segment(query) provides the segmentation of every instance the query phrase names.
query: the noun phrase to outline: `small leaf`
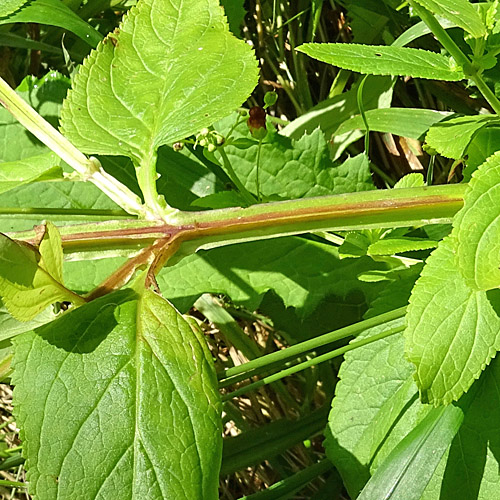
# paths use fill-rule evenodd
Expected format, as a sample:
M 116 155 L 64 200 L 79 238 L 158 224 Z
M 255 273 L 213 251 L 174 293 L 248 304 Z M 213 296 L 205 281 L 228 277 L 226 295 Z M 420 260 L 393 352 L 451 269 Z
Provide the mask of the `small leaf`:
M 453 67 L 450 59 L 442 55 L 425 50 L 409 48 L 388 46 L 377 46 L 341 43 L 306 43 L 296 49 L 316 59 L 335 66 L 364 74 L 379 75 L 409 76 L 419 78 L 436 79 L 450 81 L 458 81 L 464 78 L 463 72 L 458 67 Z
M 166 2 L 143 0 L 131 9 L 115 34 L 111 34 L 84 62 L 64 103 L 62 113 L 62 130 L 74 144 L 84 152 L 114 155 L 126 154 L 133 159 L 136 165 L 152 163 L 158 146 L 173 143 L 195 133 L 227 115 L 247 98 L 257 83 L 257 63 L 249 46 L 231 34 L 218 0 L 193 0 L 188 3 L 177 0 Z
M 0 163 L 0 193 L 6 192 L 16 187 L 35 182 L 59 179 L 63 179 L 63 174 L 62 169 L 57 165 L 61 162 L 54 153 L 47 153 L 41 155 L 10 162 Z
M 476 291 L 468 287 L 456 266 L 455 257 L 454 238 L 451 236 L 444 239 L 428 259 L 423 271 L 413 290 L 407 314 L 406 342 L 405 347 L 407 357 L 416 367 L 415 378 L 423 401 L 436 405 L 447 404 L 459 398 L 467 391 L 495 355 L 500 346 L 500 319 L 485 292 Z
M 218 498 L 218 480 L 222 443 L 220 404 L 213 364 L 203 339 L 166 300 L 148 290 L 141 297 L 130 290 L 123 290 L 107 296 L 70 311 L 51 323 L 16 338 L 14 372 L 16 417 L 22 429 L 23 453 L 27 460 L 30 491 L 42 500 L 93 500 L 97 498 L 187 500 L 199 499 L 214 500 Z
M 477 11 L 471 3 L 467 0 L 416 0 L 416 2 L 435 14 L 439 15 L 460 27 L 476 38 L 484 37 L 487 34 L 485 25 Z
M 56 280 L 63 285 L 63 253 L 61 236 L 56 226 L 50 222 L 45 223 L 45 231 L 41 242 L 39 246 L 39 251 L 41 256 L 40 265 L 46 271 Z
M 83 300 L 68 290 L 38 264 L 38 257 L 36 251 L 13 240 L 0 233 L 0 295 L 6 307 L 15 318 L 21 321 L 27 321 L 32 319 L 49 305 L 57 301 L 81 302 Z
M 424 491 L 441 459 L 458 431 L 463 420 L 463 413 L 461 409 L 452 405 L 437 408 L 433 408 L 417 426 L 395 447 L 384 461 L 377 469 L 360 494 L 358 500 L 386 499 L 395 500 L 420 500 Z
M 430 128 L 426 136 L 426 143 L 440 154 L 445 157 L 457 159 L 463 158 L 466 152 L 468 146 L 475 134 L 485 127 L 490 126 L 500 126 L 500 118 L 494 115 L 477 115 L 473 116 L 467 116 L 450 119 L 444 122 L 438 123 Z
M 423 175 L 419 173 L 410 173 L 399 179 L 397 183 L 395 184 L 394 188 L 404 188 L 421 187 L 425 185 L 425 183 Z
M 464 277 L 467 284 L 475 290 L 487 290 L 498 287 L 500 283 L 500 248 L 499 244 L 500 232 L 500 221 L 498 216 L 500 203 L 500 152 L 497 152 L 479 167 L 473 174 L 464 197 L 464 207 L 454 218 L 454 232 L 457 237 L 457 260 L 460 271 Z
M 434 248 L 438 245 L 438 241 L 434 241 L 427 239 L 423 239 L 406 237 L 404 238 L 388 238 L 379 240 L 369 246 L 366 254 L 375 256 L 380 255 L 392 255 L 412 251 L 424 250 Z

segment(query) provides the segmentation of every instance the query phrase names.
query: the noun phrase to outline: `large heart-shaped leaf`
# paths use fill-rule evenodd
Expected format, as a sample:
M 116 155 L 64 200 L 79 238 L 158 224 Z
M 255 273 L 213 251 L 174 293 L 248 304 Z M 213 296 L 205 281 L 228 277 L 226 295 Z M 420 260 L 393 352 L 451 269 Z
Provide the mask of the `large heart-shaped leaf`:
M 249 46 L 231 34 L 221 8 L 216 0 L 169 1 L 153 0 L 141 0 L 128 14 L 116 32 L 109 35 L 87 59 L 81 68 L 62 110 L 62 130 L 72 142 L 84 152 L 113 155 L 126 154 L 137 164 L 152 164 L 157 147 L 185 138 L 227 115 L 247 98 L 257 82 L 257 64 Z

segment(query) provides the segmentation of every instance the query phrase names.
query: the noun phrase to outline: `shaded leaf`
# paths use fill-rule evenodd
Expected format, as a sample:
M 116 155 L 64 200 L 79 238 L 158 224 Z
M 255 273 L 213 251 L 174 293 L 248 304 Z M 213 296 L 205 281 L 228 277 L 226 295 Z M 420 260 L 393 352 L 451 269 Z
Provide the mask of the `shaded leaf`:
M 453 66 L 451 61 L 443 55 L 424 50 L 402 47 L 380 46 L 340 43 L 306 43 L 296 49 L 323 62 L 342 68 L 366 74 L 377 75 L 411 76 L 417 78 L 437 79 L 448 81 L 458 81 L 463 79 L 464 75 L 460 68 Z
M 371 500 L 375 498 L 381 498 L 389 500 L 420 500 L 423 493 L 442 457 L 449 447 L 463 420 L 463 412 L 456 406 L 451 405 L 431 409 L 424 418 L 401 442 L 396 445 L 389 455 L 377 469 L 362 491 L 358 498 L 360 500 Z
M 265 197 L 278 196 L 285 199 L 292 199 L 374 189 L 368 160 L 366 155 L 361 154 L 349 159 L 340 166 L 335 166 L 329 158 L 328 148 L 323 132 L 318 128 L 310 134 L 305 134 L 298 140 L 290 139 L 272 131 L 268 133 L 268 137 L 262 147 L 260 156 L 259 185 L 261 194 Z M 258 145 L 242 149 L 228 145 L 225 149 L 236 173 L 249 191 L 256 193 L 256 185 Z M 240 136 L 249 135 L 248 128 L 244 125 L 236 129 Z
M 47 153 L 41 155 L 10 162 L 0 163 L 0 193 L 8 191 L 16 187 L 26 184 L 48 180 L 62 179 L 63 175 L 62 170 L 59 166 L 60 160 L 54 153 Z
M 364 271 L 374 269 L 387 269 L 384 263 L 374 263 L 371 258 L 349 259 L 340 260 L 336 247 L 294 237 L 247 243 L 237 244 L 205 251 L 200 251 L 183 259 L 176 264 L 161 271 L 158 277 L 158 282 L 165 296 L 171 300 L 182 310 L 187 310 L 202 293 L 226 293 L 234 301 L 251 309 L 256 309 L 265 291 L 273 290 L 283 299 L 286 306 L 297 307 L 299 316 L 306 317 L 324 297 L 333 294 L 343 297 L 354 290 L 362 290 L 367 297 L 378 289 L 377 285 L 368 286 L 358 281 L 357 276 Z
M 153 499 L 216 499 L 221 449 L 220 405 L 213 365 L 203 340 L 167 301 L 148 290 L 140 297 L 127 289 L 105 297 L 63 315 L 58 320 L 17 338 L 14 367 L 16 417 L 22 428 L 23 452 L 27 460 L 31 492 L 46 500 L 112 498 Z M 97 455 L 106 460 L 94 460 Z

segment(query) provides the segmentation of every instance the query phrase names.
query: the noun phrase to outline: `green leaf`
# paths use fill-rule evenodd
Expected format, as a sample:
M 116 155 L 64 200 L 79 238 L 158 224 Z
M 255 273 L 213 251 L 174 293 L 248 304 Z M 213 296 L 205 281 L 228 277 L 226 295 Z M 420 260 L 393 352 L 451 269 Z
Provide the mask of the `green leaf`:
M 415 0 L 421 5 L 433 13 L 443 17 L 453 23 L 462 28 L 476 38 L 484 37 L 487 33 L 486 28 L 479 14 L 472 4 L 467 0 Z
M 493 127 L 491 128 L 483 128 L 474 136 L 466 151 L 466 167 L 463 171 L 464 182 L 469 182 L 471 178 L 472 173 L 493 154 L 498 150 L 498 146 L 500 139 L 500 127 Z
M 86 211 L 85 216 L 88 220 L 89 211 L 93 209 L 99 210 L 104 209 L 112 210 L 120 208 L 90 182 L 42 182 L 42 176 L 36 184 L 26 184 L 0 194 L 0 232 L 7 232 L 32 229 L 34 225 L 41 224 L 46 217 L 35 214 L 48 209 L 67 209 L 73 211 Z M 6 163 L 21 160 L 31 161 L 30 157 L 45 155 L 52 158 L 50 150 L 31 134 L 4 108 L 0 106 L 0 172 Z M 58 73 L 53 72 L 40 79 L 29 77 L 25 78 L 16 91 L 53 125 L 57 126 L 58 117 L 62 101 L 69 87 L 69 80 Z M 21 207 L 24 211 L 23 217 L 14 217 L 8 209 L 17 209 Z M 2 214 L 2 208 L 7 210 Z
M 366 120 L 371 131 L 391 133 L 397 135 L 410 138 L 418 139 L 433 125 L 450 116 L 452 113 L 427 109 L 397 108 L 389 108 L 385 109 L 374 109 L 366 111 Z M 336 134 L 341 135 L 355 129 L 365 130 L 365 125 L 361 115 L 356 115 L 343 123 L 337 128 Z
M 468 286 L 475 290 L 487 290 L 498 287 L 500 283 L 500 248 L 498 244 L 499 238 L 500 224 L 498 216 L 498 208 L 500 200 L 500 153 L 497 152 L 478 168 L 473 174 L 464 198 L 464 207 L 456 216 L 454 220 L 454 231 L 457 237 L 457 260 L 460 270 Z
M 400 47 L 363 45 L 342 43 L 306 43 L 296 49 L 323 62 L 346 69 L 372 75 L 393 75 L 410 76 L 416 78 L 436 79 L 448 81 L 458 81 L 464 79 L 464 75 L 461 69 L 453 66 L 452 62 L 445 56 L 425 50 Z
M 485 127 L 490 126 L 500 126 L 500 118 L 493 115 L 478 115 L 474 116 L 467 116 L 451 119 L 437 124 L 430 128 L 426 136 L 426 143 L 440 154 L 446 157 L 457 159 L 463 158 L 468 146 L 475 134 Z
M 397 335 L 386 338 L 349 352 L 346 356 L 339 373 L 340 381 L 337 385 L 328 424 L 325 445 L 327 455 L 338 470 L 351 497 L 355 498 L 370 477 L 371 471 L 375 470 L 395 446 L 409 431 L 416 423 L 421 406 L 416 397 L 416 388 L 411 376 L 414 367 L 402 357 L 404 341 L 402 336 Z M 368 330 L 356 339 L 358 340 L 403 324 L 402 319 Z
M 245 16 L 247 12 L 244 7 L 244 0 L 221 0 L 221 4 L 224 8 L 225 14 L 228 20 L 230 30 L 236 36 L 240 37 L 240 27 L 242 24 Z
M 73 33 L 93 47 L 96 47 L 103 37 L 100 33 L 76 14 L 60 0 L 34 0 L 21 10 L 5 19 L 0 19 L 0 25 L 4 24 L 19 23 L 36 23 L 60 27 Z
M 423 175 L 419 173 L 410 173 L 399 179 L 397 183 L 395 184 L 394 188 L 402 188 L 421 187 L 425 185 L 425 181 Z
M 54 320 L 56 317 L 52 307 L 49 307 L 43 311 L 30 321 L 18 321 L 10 314 L 5 306 L 0 303 L 0 343 L 6 340 L 50 322 Z
M 326 137 L 331 137 L 339 126 L 348 119 L 358 114 L 359 110 L 357 95 L 357 86 L 339 95 L 321 102 L 303 115 L 297 118 L 280 131 L 280 134 L 298 140 L 306 133 L 312 133 L 316 128 L 320 127 Z M 371 76 L 364 88 L 363 95 L 363 104 L 366 111 L 375 108 L 386 108 L 390 106 L 392 100 L 394 79 L 387 77 Z
M 4 304 L 12 315 L 20 321 L 29 321 L 51 304 L 57 301 L 83 302 L 77 296 L 69 291 L 44 269 L 38 263 L 36 251 L 17 242 L 0 233 L 0 295 Z
M 2 32 L 2 45 L 8 47 L 12 47 L 29 49 L 36 50 L 41 50 L 45 52 L 55 54 L 62 55 L 63 53 L 61 49 L 45 43 L 36 41 L 11 33 L 6 33 Z
M 475 291 L 467 286 L 455 263 L 454 237 L 450 236 L 443 240 L 429 258 L 423 271 L 413 290 L 407 315 L 406 344 L 405 348 L 407 357 L 416 367 L 415 378 L 423 401 L 436 405 L 447 404 L 457 399 L 468 390 L 500 348 L 500 319 L 485 292 Z
M 427 239 L 404 237 L 406 238 L 387 238 L 379 240 L 369 246 L 366 253 L 373 256 L 392 255 L 405 252 L 423 250 L 434 248 L 438 245 L 438 242 Z
M 298 140 L 290 139 L 279 134 L 271 132 L 262 147 L 260 158 L 259 181 L 262 196 L 271 198 L 276 195 L 282 198 L 289 199 L 336 194 L 374 189 L 368 160 L 366 155 L 361 154 L 349 159 L 343 165 L 335 166 L 330 159 L 327 144 L 322 131 L 318 128 L 310 134 L 305 134 Z M 258 144 L 243 150 L 229 145 L 225 148 L 228 156 L 238 177 L 249 191 L 256 193 L 256 168 L 258 152 Z M 242 135 L 249 134 L 248 127 L 244 125 L 236 131 Z
M 30 76 L 25 78 L 17 88 L 16 92 L 54 126 L 57 126 L 59 113 L 62 101 L 66 94 L 69 87 L 69 80 L 56 72 L 51 72 L 40 80 Z M 2 106 L 0 106 L 0 162 L 10 162 L 50 152 L 51 151 L 30 133 Z
M 247 243 L 237 244 L 205 251 L 200 251 L 193 255 L 186 257 L 173 266 L 163 269 L 158 276 L 158 282 L 165 296 L 171 300 L 182 310 L 187 310 L 202 293 L 223 293 L 229 295 L 232 300 L 253 310 L 258 306 L 264 293 L 273 289 L 284 301 L 285 305 L 298 308 L 298 315 L 306 317 L 323 298 L 333 293 L 338 296 L 343 297 L 355 290 L 359 290 L 368 296 L 378 289 L 377 285 L 368 286 L 357 280 L 358 274 L 371 269 L 387 269 L 385 263 L 374 263 L 371 258 L 348 259 L 340 260 L 337 249 L 332 246 L 296 237 L 290 237 Z
M 417 390 L 412 377 L 413 368 L 403 357 L 403 339 L 399 336 L 394 336 L 349 352 L 341 368 L 327 432 L 326 450 L 329 458 L 339 470 L 350 495 L 354 498 L 392 450 L 415 426 L 429 411 L 427 406 L 421 404 L 416 397 Z M 498 497 L 500 482 L 498 473 L 500 450 L 500 441 L 498 437 L 500 417 L 500 396 L 498 390 L 500 382 L 500 360 L 495 359 L 458 404 L 464 413 L 464 421 L 448 452 L 439 465 L 421 499 L 426 500 L 438 500 L 455 498 L 459 490 L 461 500 L 487 500 Z M 386 311 L 383 307 L 379 307 L 374 314 Z M 380 306 L 386 305 L 386 301 L 381 301 Z M 389 410 L 394 403 L 394 411 Z
M 14 12 L 23 6 L 29 0 L 3 0 L 1 5 L 0 6 L 0 17 L 4 17 Z
M 60 283 L 63 284 L 63 252 L 61 236 L 56 226 L 49 221 L 45 225 L 45 231 L 39 246 L 39 250 L 41 257 L 40 262 L 40 266 L 46 271 L 55 279 Z
M 463 413 L 461 409 L 452 405 L 432 409 L 425 417 L 392 451 L 380 466 L 359 495 L 358 500 L 371 500 L 377 498 L 396 500 L 420 500 L 423 493 L 442 457 L 449 447 L 463 420 Z
M 11 162 L 0 163 L 0 193 L 3 193 L 21 185 L 48 180 L 63 179 L 62 169 L 58 165 L 61 161 L 54 153 L 46 153 L 44 154 Z
M 70 312 L 53 322 L 17 338 L 14 365 L 16 418 L 22 429 L 23 451 L 26 458 L 31 492 L 43 500 L 87 499 L 104 498 L 214 500 L 218 497 L 218 477 L 222 446 L 219 398 L 213 365 L 202 336 L 194 332 L 189 325 L 167 301 L 149 290 L 139 297 L 129 289 L 109 295 Z
M 171 144 L 194 133 L 227 115 L 246 99 L 257 83 L 257 64 L 249 46 L 231 34 L 218 1 L 194 0 L 188 3 L 177 0 L 170 2 L 156 2 L 152 0 L 143 0 L 131 9 L 117 32 L 111 35 L 87 58 L 75 79 L 73 89 L 69 92 L 62 111 L 62 131 L 78 148 L 87 153 L 130 156 L 137 165 L 152 166 L 158 146 Z

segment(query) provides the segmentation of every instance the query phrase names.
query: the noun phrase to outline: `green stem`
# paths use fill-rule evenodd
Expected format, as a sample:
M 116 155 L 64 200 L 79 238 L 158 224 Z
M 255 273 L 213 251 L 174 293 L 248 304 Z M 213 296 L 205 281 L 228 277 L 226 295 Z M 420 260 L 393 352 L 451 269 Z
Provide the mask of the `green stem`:
M 456 62 L 456 63 L 462 67 L 466 76 L 471 79 L 490 105 L 496 114 L 500 114 L 500 102 L 492 90 L 488 86 L 476 68 L 470 60 L 456 44 L 446 31 L 440 24 L 433 14 L 412 0 L 408 1 L 417 14 L 428 27 L 444 48 L 446 49 Z
M 136 169 L 136 175 L 139 186 L 144 196 L 145 204 L 154 215 L 149 218 L 163 219 L 168 220 L 177 210 L 169 206 L 165 201 L 163 197 L 158 194 L 156 183 L 158 176 L 156 168 L 157 159 L 157 155 L 156 151 L 152 150 L 148 154 L 143 157 L 140 164 Z
M 255 390 L 263 386 L 282 379 L 298 372 L 334 358 L 352 350 L 374 342 L 401 332 L 405 329 L 405 326 L 400 326 L 372 336 L 367 338 L 347 345 L 341 348 L 337 349 L 296 365 L 264 378 L 256 382 L 247 385 L 228 394 L 222 396 L 222 401 L 226 401 L 235 397 L 245 394 L 250 391 Z
M 34 207 L 0 207 L 0 218 L 20 218 L 25 219 L 28 215 L 32 219 L 36 218 L 41 219 L 49 218 L 52 220 L 63 220 L 67 221 L 78 220 L 87 222 L 90 221 L 97 221 L 119 219 L 130 219 L 131 216 L 127 212 L 120 210 L 90 209 L 72 209 L 56 208 Z
M 83 180 L 89 180 L 120 206 L 129 213 L 143 217 L 152 216 L 142 205 L 140 198 L 125 186 L 112 176 L 106 173 L 96 158 L 88 158 L 74 146 L 58 131 L 42 117 L 27 103 L 0 77 L 0 102 L 19 122 L 63 160 L 82 176 Z
M 231 180 L 247 203 L 251 205 L 255 204 L 255 199 L 253 195 L 249 192 L 240 180 L 236 174 L 226 153 L 223 147 L 218 150 L 223 162 L 225 169 Z
M 25 483 L 14 481 L 4 480 L 0 480 L 0 485 L 3 486 L 15 488 L 26 488 L 29 486 Z
M 137 249 L 144 248 L 159 238 L 172 237 L 181 238 L 183 246 L 182 250 L 192 252 L 199 248 L 208 248 L 230 244 L 239 241 L 249 241 L 281 236 L 321 231 L 354 230 L 358 229 L 418 226 L 424 224 L 449 223 L 457 211 L 462 207 L 466 184 L 455 184 L 392 190 L 378 190 L 254 205 L 247 208 L 233 208 L 196 212 L 177 212 L 174 219 L 167 224 L 162 221 L 128 220 L 76 225 L 67 225 L 60 227 L 65 252 L 78 251 L 83 247 L 100 249 L 104 246 L 121 245 Z M 11 237 L 25 240 L 36 239 L 36 233 L 32 230 L 18 233 L 10 233 Z
M 406 307 L 402 307 L 394 310 L 325 334 L 289 347 L 285 349 L 265 355 L 238 366 L 232 367 L 219 375 L 219 387 L 225 387 L 244 379 L 250 376 L 254 376 L 265 370 L 271 363 L 284 362 L 288 362 L 293 358 L 297 358 L 313 350 L 323 346 L 345 338 L 358 335 L 368 329 L 387 323 L 396 319 L 404 317 L 406 311 Z

